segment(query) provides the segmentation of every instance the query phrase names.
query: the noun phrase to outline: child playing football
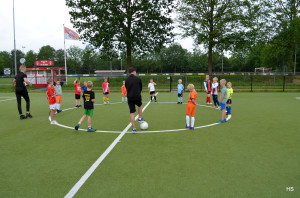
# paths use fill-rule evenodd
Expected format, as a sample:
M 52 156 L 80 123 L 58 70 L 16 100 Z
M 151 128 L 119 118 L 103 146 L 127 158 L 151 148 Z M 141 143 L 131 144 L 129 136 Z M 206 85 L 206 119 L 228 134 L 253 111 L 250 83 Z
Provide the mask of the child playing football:
M 206 75 L 206 80 L 204 82 L 204 87 L 207 95 L 206 104 L 212 104 L 211 101 L 210 92 L 211 94 L 211 88 L 212 84 L 211 86 L 210 76 L 208 75 Z
M 195 113 L 196 107 L 197 93 L 195 89 L 193 84 L 189 84 L 188 87 L 187 87 L 190 92 L 187 106 L 186 111 L 186 128 L 193 129 L 194 129 L 195 117 Z M 191 118 L 191 125 L 190 122 L 190 116 Z
M 54 119 L 54 118 L 56 111 L 56 104 L 55 91 L 53 85 L 53 81 L 52 79 L 48 79 L 47 82 L 48 85 L 47 90 L 47 94 L 48 100 L 50 107 L 50 118 L 51 124 L 57 124 L 57 123 Z
M 221 96 L 219 104 L 220 105 L 220 109 L 222 112 L 222 119 L 216 122 L 219 123 L 224 123 L 226 122 L 226 118 L 225 105 L 227 101 L 227 95 L 226 80 L 224 79 L 223 78 L 220 82 L 221 88 L 222 86 L 221 92 Z
M 88 127 L 87 131 L 90 132 L 95 132 L 96 130 L 91 127 L 91 122 L 93 114 L 95 98 L 95 95 L 93 91 L 92 92 L 93 85 L 94 84 L 90 81 L 87 82 L 87 88 L 89 88 L 85 91 L 84 92 L 82 96 L 84 101 L 84 114 L 77 125 L 75 126 L 75 130 L 78 130 L 81 124 L 85 119 L 87 116 L 88 118 Z
M 227 115 L 231 115 L 231 111 L 232 97 L 233 93 L 232 84 L 233 83 L 229 82 L 227 84 L 227 100 L 228 98 L 226 107 L 227 113 Z
M 108 80 L 105 76 L 104 80 L 103 84 L 102 82 L 103 94 L 104 94 L 103 99 L 103 103 L 105 104 L 109 104 L 109 85 Z
M 182 104 L 182 100 L 183 96 L 184 87 L 182 83 L 182 80 L 180 79 L 179 78 L 177 87 L 178 91 L 178 103 L 176 104 Z
M 150 83 L 148 84 L 148 88 L 150 95 L 151 103 L 153 99 L 153 95 L 156 103 L 157 101 L 155 93 L 155 87 L 156 83 L 152 80 L 154 79 L 150 79 Z
M 75 90 L 75 100 L 76 106 L 74 107 L 81 107 L 80 102 L 81 88 L 80 84 L 80 80 L 76 79 L 74 82 Z
M 218 105 L 219 107 L 218 94 L 218 78 L 216 77 L 213 78 L 212 89 L 212 94 L 214 103 L 214 107 L 217 108 Z
M 60 107 L 62 100 L 62 85 L 65 83 L 61 82 L 58 78 L 58 80 L 56 80 L 55 88 L 56 98 L 56 103 L 57 113 L 63 112 L 62 111 L 61 109 L 60 111 Z
M 87 90 L 87 83 L 88 82 L 84 81 L 84 86 L 80 87 L 84 90 L 82 91 L 85 91 Z
M 127 104 L 127 91 L 125 85 L 125 81 L 123 81 L 123 84 L 121 88 L 122 90 L 122 103 L 124 103 L 124 100 Z

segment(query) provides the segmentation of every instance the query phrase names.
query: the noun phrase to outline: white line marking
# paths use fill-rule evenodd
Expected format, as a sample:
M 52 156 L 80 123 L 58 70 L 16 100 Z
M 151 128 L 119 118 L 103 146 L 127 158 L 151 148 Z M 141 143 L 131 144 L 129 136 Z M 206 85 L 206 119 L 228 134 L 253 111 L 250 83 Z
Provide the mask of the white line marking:
M 88 170 L 73 187 L 68 193 L 65 197 L 66 198 L 70 198 L 74 196 L 86 181 L 100 164 L 105 158 L 112 150 L 117 144 L 129 129 L 132 125 L 130 122 L 125 129 L 122 132 L 112 143 L 105 151 L 94 163 Z M 144 112 L 145 109 L 150 105 L 151 101 L 150 100 L 142 110 Z M 136 121 L 138 117 L 138 114 L 135 118 Z M 156 96 L 158 94 L 157 92 Z
M 12 99 L 0 100 L 0 102 L 2 102 L 11 100 L 15 100 L 17 98 L 10 98 Z
M 300 99 L 300 97 L 296 97 L 296 99 Z
M 143 131 L 139 131 L 135 133 L 151 133 L 168 132 L 173 132 L 182 131 L 191 130 L 189 129 L 184 128 L 182 129 L 173 129 L 167 130 L 149 131 L 147 130 Z M 212 124 L 204 125 L 196 127 L 194 128 L 197 129 L 204 128 L 217 125 L 221 123 L 214 123 Z M 110 131 L 98 130 L 95 132 L 102 133 L 122 133 L 122 131 Z M 57 123 L 56 125 L 61 127 L 66 128 L 73 130 L 74 130 L 74 127 L 72 127 Z M 211 106 L 203 105 L 197 105 L 202 107 L 211 108 L 216 110 L 220 110 Z M 170 104 L 175 104 L 178 102 L 161 102 L 159 103 Z M 64 109 L 63 111 L 69 110 L 77 108 L 78 107 L 74 107 L 72 108 Z M 226 119 L 227 121 L 231 119 L 231 115 L 229 115 Z M 110 103 L 111 105 L 115 104 L 119 104 L 122 102 L 118 102 L 114 103 Z M 81 131 L 86 131 L 86 129 L 77 129 Z M 94 104 L 97 105 L 105 105 L 103 104 Z M 184 103 L 182 104 L 186 104 L 188 103 Z M 49 119 L 50 121 L 50 116 Z M 130 133 L 129 131 L 128 133 Z
M 13 98 L 11 97 L 0 97 L 1 98 Z

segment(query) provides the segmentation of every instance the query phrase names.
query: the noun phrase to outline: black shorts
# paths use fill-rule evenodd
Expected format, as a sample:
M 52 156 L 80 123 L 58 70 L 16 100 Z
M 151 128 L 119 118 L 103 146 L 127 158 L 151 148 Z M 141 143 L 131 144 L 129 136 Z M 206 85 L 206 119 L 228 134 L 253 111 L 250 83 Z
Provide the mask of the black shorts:
M 183 93 L 178 93 L 178 97 L 183 97 Z
M 80 99 L 81 95 L 75 94 L 75 99 Z
M 139 108 L 142 104 L 142 99 L 140 98 L 141 99 L 132 100 L 128 99 L 128 104 L 130 112 L 131 113 L 135 113 L 136 111 L 135 105 L 137 105 Z
M 151 91 L 150 94 L 151 95 L 155 94 L 155 91 Z
M 108 95 L 109 93 L 110 92 L 105 92 L 104 95 Z
M 232 100 L 230 99 L 228 99 L 227 102 L 227 104 L 232 104 Z

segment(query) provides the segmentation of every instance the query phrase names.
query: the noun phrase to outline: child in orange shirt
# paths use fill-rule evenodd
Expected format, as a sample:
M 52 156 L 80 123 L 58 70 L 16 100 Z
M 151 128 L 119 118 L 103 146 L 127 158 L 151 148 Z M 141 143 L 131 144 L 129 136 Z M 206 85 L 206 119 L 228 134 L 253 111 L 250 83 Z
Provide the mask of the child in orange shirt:
M 123 81 L 123 84 L 121 88 L 122 90 L 122 103 L 124 103 L 124 99 L 127 104 L 127 90 L 125 86 L 125 81 Z
M 194 129 L 195 117 L 195 113 L 196 107 L 197 93 L 195 89 L 193 84 L 189 84 L 188 87 L 187 87 L 190 92 L 187 106 L 186 111 L 186 128 L 193 129 Z M 190 116 L 191 118 L 191 125 L 190 122 Z

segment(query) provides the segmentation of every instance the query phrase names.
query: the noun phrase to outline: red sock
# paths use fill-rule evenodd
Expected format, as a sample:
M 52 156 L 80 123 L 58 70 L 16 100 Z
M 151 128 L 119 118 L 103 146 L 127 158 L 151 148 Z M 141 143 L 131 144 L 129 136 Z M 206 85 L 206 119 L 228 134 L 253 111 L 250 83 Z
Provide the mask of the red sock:
M 206 99 L 206 103 L 208 103 L 208 96 Z
M 210 104 L 211 102 L 211 97 L 208 97 L 208 100 Z

